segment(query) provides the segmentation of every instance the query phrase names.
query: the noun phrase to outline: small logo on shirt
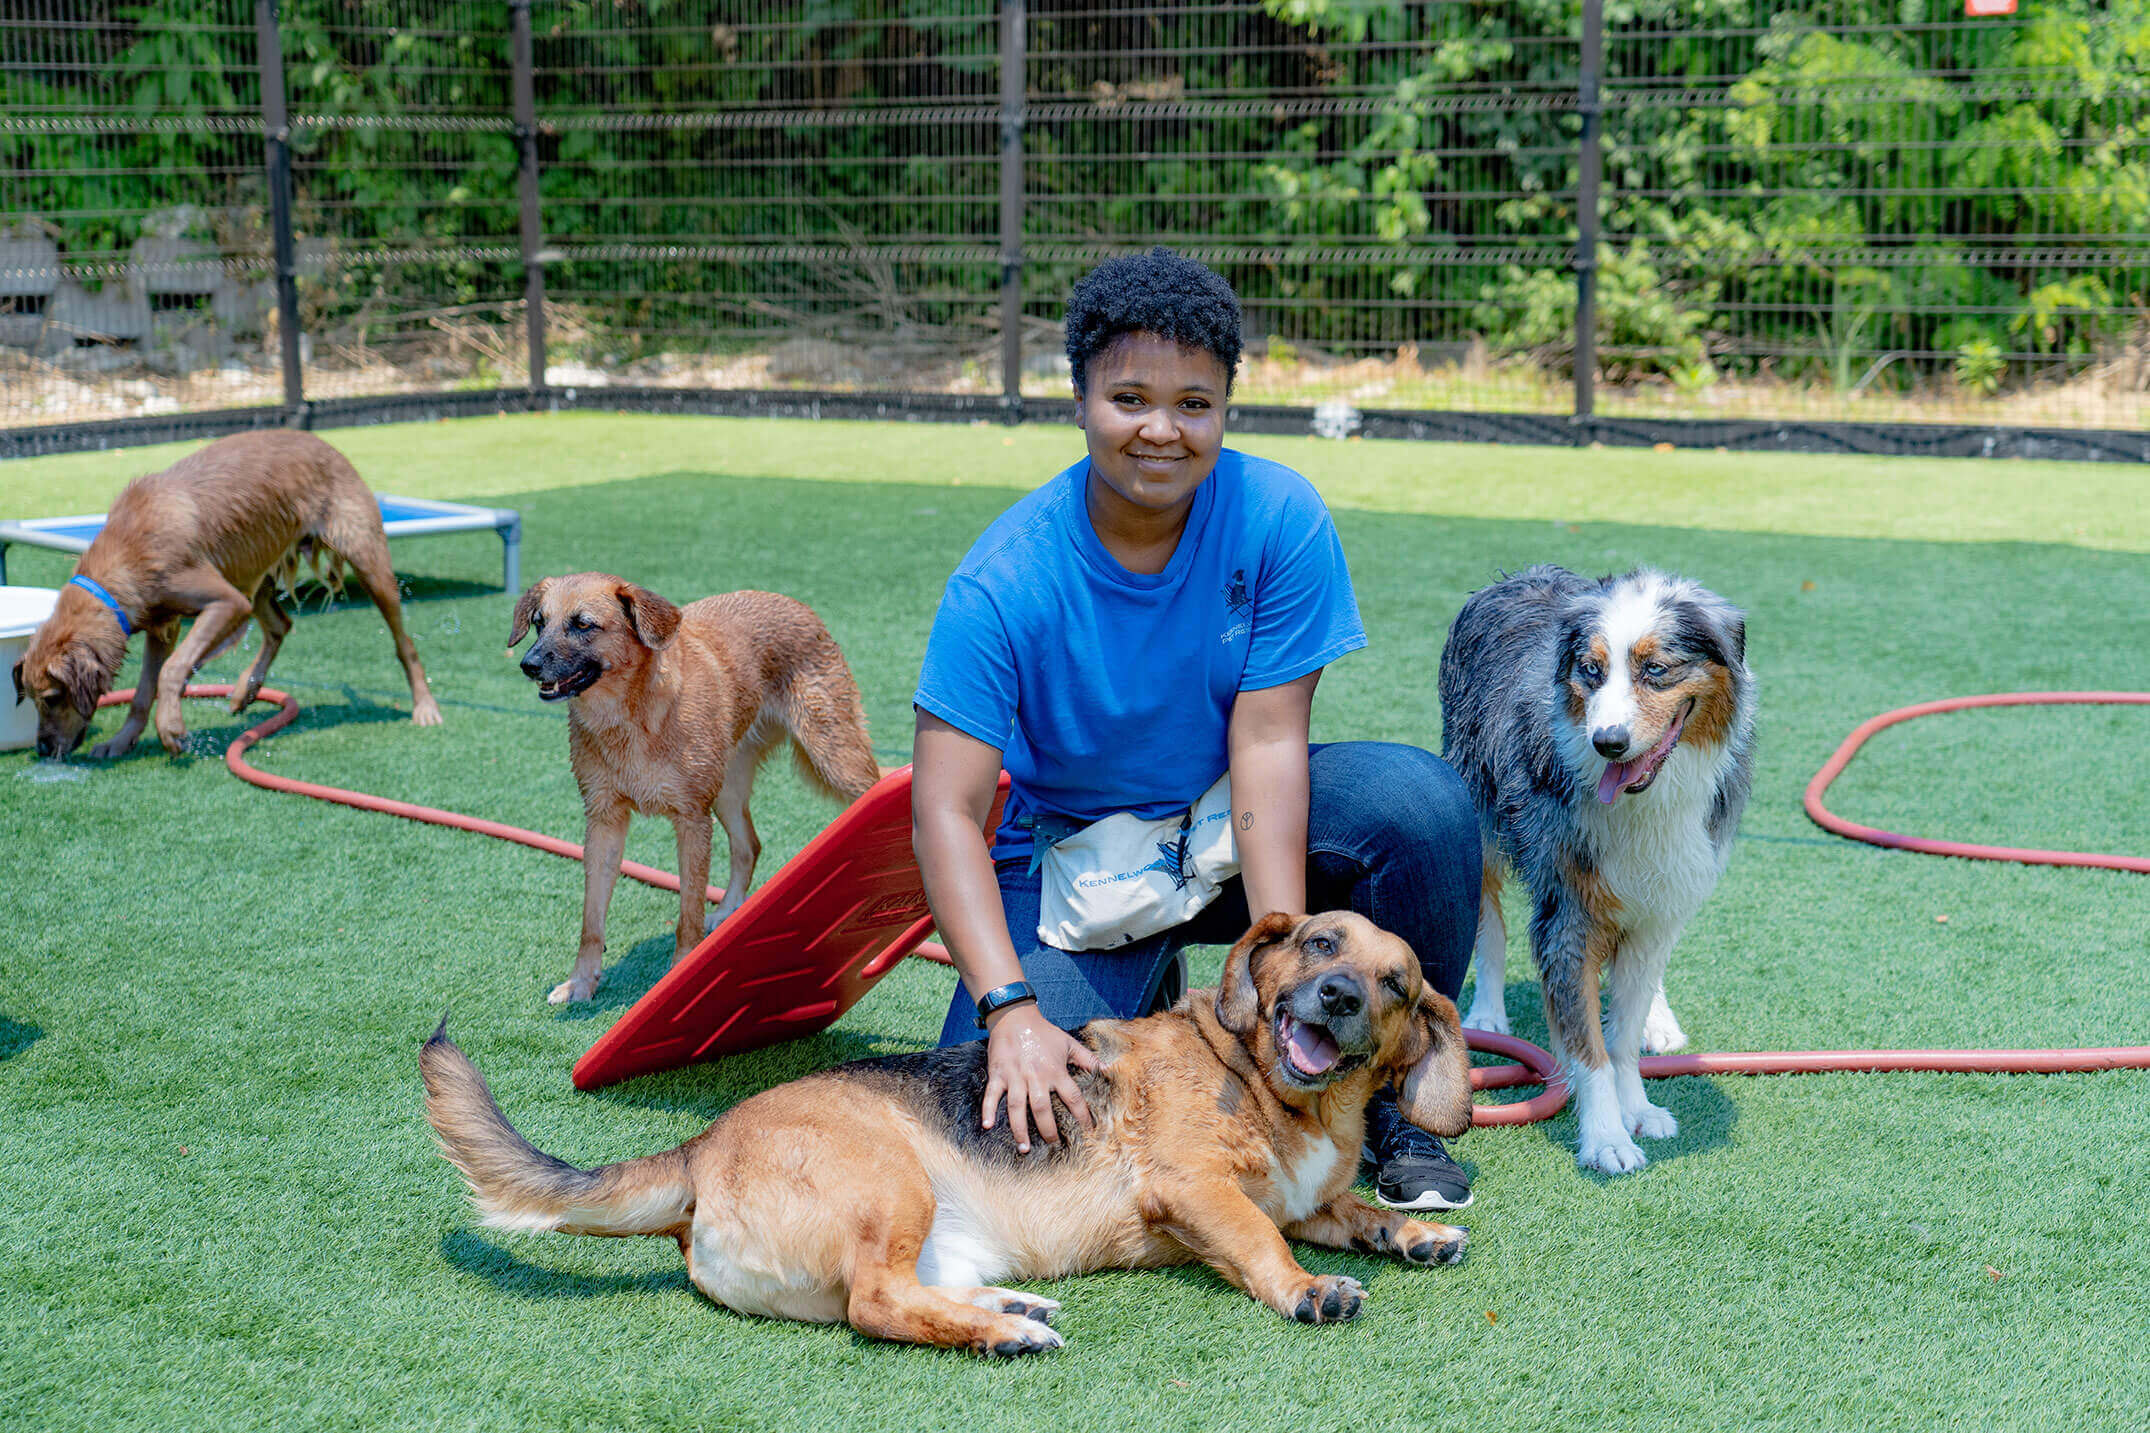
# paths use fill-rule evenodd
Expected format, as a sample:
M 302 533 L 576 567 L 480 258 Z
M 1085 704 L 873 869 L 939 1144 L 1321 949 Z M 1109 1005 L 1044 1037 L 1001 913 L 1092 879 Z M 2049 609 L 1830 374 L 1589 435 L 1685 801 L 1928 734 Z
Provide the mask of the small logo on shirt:
M 1244 568 L 1235 569 L 1224 586 L 1223 592 L 1230 614 L 1239 619 L 1227 627 L 1220 637 L 1222 644 L 1228 645 L 1251 632 L 1251 624 L 1244 619 L 1251 615 L 1253 603 L 1247 584 Z
M 1243 616 L 1251 613 L 1253 602 L 1247 586 L 1244 568 L 1234 570 L 1224 589 L 1224 594 L 1229 610 L 1236 616 Z

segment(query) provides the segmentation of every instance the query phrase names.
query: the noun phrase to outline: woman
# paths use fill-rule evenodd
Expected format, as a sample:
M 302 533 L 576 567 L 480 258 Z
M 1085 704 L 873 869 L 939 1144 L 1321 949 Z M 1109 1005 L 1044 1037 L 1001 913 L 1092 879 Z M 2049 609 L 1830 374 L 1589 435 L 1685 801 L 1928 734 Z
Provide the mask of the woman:
M 1079 1122 L 1091 1119 L 1069 1069 L 1095 1067 L 1094 1055 L 1065 1032 L 1093 1018 L 1140 1016 L 1177 998 L 1185 944 L 1234 942 L 1257 913 L 1350 907 L 1411 943 L 1433 988 L 1457 995 L 1474 933 L 1480 860 L 1477 822 L 1461 782 L 1437 757 L 1413 747 L 1368 742 L 1309 746 L 1310 705 L 1323 667 L 1366 643 L 1335 526 L 1310 484 L 1287 468 L 1222 448 L 1225 408 L 1241 349 L 1238 302 L 1228 283 L 1201 265 L 1164 249 L 1108 261 L 1074 285 L 1066 314 L 1067 349 L 1089 455 L 989 526 L 951 578 L 936 618 L 915 698 L 914 842 L 933 915 L 962 975 L 941 1042 L 989 1039 L 983 1126 L 994 1125 L 1003 1096 L 1018 1149 L 1059 1137 L 1052 1096 Z M 1116 811 L 1149 818 L 1178 815 L 1228 770 L 1241 871 L 1211 905 L 1182 925 L 1108 951 L 1063 951 L 1039 939 L 1040 848 Z M 1368 1142 L 1383 1202 L 1409 1209 L 1462 1207 L 1470 1184 L 1437 1139 L 1403 1122 L 1387 1094 L 1369 1110 Z M 1004 765 L 1013 783 L 991 851 L 980 832 Z

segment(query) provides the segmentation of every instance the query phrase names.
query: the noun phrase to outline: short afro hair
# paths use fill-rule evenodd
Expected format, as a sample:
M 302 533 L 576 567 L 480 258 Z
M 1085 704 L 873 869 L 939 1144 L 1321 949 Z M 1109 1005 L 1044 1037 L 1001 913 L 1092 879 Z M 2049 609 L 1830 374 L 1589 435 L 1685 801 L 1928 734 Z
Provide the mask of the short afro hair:
M 1076 395 L 1085 393 L 1090 364 L 1120 338 L 1131 333 L 1151 333 L 1186 347 L 1209 351 L 1225 368 L 1228 394 L 1242 353 L 1241 306 L 1228 281 L 1202 264 L 1161 245 L 1147 253 L 1111 258 L 1075 282 L 1065 311 L 1066 350 Z

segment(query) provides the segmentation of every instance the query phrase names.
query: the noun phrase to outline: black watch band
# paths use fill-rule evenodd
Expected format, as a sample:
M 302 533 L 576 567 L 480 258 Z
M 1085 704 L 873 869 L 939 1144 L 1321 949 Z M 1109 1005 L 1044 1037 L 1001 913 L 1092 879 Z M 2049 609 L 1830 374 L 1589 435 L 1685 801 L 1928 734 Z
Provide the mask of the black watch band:
M 1019 980 L 992 989 L 976 1002 L 978 1028 L 984 1028 L 989 1017 L 998 1011 L 1021 1003 L 1036 1003 L 1037 997 L 1027 983 Z

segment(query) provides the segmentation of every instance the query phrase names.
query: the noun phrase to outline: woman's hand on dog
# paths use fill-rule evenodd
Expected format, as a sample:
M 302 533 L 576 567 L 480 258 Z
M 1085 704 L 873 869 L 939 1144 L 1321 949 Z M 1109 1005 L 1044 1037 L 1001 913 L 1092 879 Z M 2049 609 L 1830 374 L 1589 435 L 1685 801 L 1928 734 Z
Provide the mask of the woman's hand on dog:
M 993 1129 L 1003 1097 L 1019 1153 L 1030 1153 L 1033 1123 L 1039 1137 L 1050 1144 L 1061 1138 L 1051 1102 L 1056 1093 L 1072 1116 L 1086 1129 L 1093 1127 L 1094 1121 L 1069 1069 L 1096 1070 L 1099 1062 L 1094 1052 L 1046 1019 L 1034 1004 L 1009 1007 L 989 1018 L 987 1079 L 981 1111 L 982 1128 Z

